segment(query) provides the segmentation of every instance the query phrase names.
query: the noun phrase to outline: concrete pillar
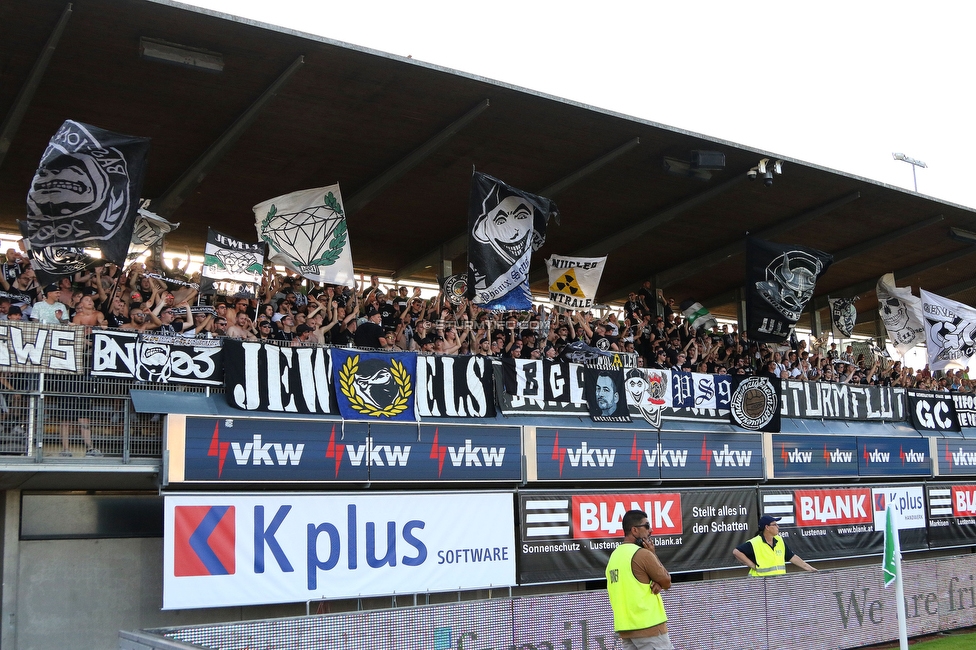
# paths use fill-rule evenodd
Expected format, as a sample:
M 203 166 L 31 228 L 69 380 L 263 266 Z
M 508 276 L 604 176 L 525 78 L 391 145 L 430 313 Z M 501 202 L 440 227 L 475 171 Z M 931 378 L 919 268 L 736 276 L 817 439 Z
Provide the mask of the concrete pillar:
M 4 491 L 0 504 L 2 508 L 2 537 L 3 541 L 2 568 L 2 596 L 0 596 L 0 646 L 5 650 L 15 650 L 17 646 L 17 616 L 19 561 L 20 490 L 9 489 Z

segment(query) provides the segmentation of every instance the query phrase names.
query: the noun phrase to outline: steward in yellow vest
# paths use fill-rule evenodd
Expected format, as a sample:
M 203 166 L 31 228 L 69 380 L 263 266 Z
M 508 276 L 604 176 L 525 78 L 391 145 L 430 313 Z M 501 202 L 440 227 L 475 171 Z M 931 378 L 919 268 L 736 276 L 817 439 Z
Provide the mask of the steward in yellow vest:
M 657 650 L 673 650 L 668 633 L 667 618 L 660 592 L 671 587 L 670 575 L 661 563 L 656 554 L 646 513 L 638 510 L 625 512 L 622 522 L 624 540 L 612 553 L 606 569 L 608 595 L 614 616 L 614 626 L 625 650 L 635 650 L 639 647 L 630 639 L 641 638 L 641 648 Z
M 775 518 L 769 515 L 764 515 L 759 521 L 759 534 L 733 550 L 733 556 L 740 562 L 750 568 L 749 575 L 756 577 L 765 577 L 786 574 L 786 562 L 791 563 L 802 568 L 807 571 L 816 571 L 816 569 L 804 561 L 790 550 L 788 546 L 779 535 L 779 518 Z

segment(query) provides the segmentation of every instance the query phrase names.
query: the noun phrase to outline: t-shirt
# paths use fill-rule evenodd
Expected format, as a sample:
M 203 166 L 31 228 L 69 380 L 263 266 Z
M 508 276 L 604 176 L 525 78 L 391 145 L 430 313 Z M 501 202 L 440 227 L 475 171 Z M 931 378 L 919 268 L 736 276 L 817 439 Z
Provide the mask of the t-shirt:
M 52 304 L 48 304 L 45 300 L 35 304 L 32 309 L 31 315 L 31 319 L 39 322 L 43 324 L 59 324 L 65 321 L 69 318 L 69 310 L 63 303 L 56 301 Z M 57 314 L 60 310 L 61 317 L 59 318 Z
M 356 347 L 376 348 L 380 347 L 380 338 L 384 337 L 385 331 L 382 326 L 370 321 L 368 321 L 359 325 L 354 337 L 354 343 Z

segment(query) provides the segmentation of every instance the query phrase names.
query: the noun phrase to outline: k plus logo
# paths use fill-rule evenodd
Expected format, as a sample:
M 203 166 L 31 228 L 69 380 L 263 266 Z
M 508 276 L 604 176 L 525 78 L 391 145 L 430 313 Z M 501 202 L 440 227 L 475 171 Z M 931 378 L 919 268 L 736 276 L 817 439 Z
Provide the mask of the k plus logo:
M 178 577 L 189 576 L 232 575 L 236 570 L 236 527 L 234 506 L 176 506 L 174 510 L 174 575 Z
M 502 467 L 506 448 L 500 447 L 474 446 L 471 439 L 466 439 L 463 447 L 442 446 L 438 444 L 439 429 L 435 428 L 434 438 L 431 447 L 430 458 L 438 460 L 438 475 L 440 479 L 445 458 L 450 458 L 453 467 Z
M 819 490 L 797 490 L 794 494 L 798 526 L 813 526 L 873 523 L 873 512 L 868 512 L 867 507 L 872 494 L 869 489 L 856 488 L 855 489 Z
M 574 496 L 572 500 L 574 538 L 587 538 L 604 539 L 621 537 L 622 529 L 622 519 L 625 512 L 635 509 L 647 512 L 652 535 L 682 535 L 681 496 L 677 493 L 654 493 L 650 494 L 588 495 Z
M 731 449 L 727 442 L 721 450 L 715 449 L 709 449 L 707 446 L 707 436 L 703 436 L 702 448 L 700 460 L 706 463 L 706 475 L 710 474 L 711 464 L 713 460 L 716 467 L 749 467 L 751 464 L 752 450 L 745 450 Z

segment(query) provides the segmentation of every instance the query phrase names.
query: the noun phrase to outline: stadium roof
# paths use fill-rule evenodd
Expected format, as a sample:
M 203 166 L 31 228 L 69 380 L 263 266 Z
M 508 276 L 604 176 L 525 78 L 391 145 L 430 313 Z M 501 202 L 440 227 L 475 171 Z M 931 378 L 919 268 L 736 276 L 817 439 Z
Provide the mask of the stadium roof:
M 396 56 L 168 2 L 139 0 L 5 0 L 0 7 L 0 228 L 11 230 L 24 213 L 26 192 L 46 142 L 66 118 L 153 139 L 143 196 L 153 200 L 150 209 L 182 224 L 168 239 L 168 246 L 202 252 L 208 225 L 241 239 L 254 239 L 252 205 L 292 191 L 339 182 L 349 217 L 350 238 L 356 269 L 405 279 L 434 279 L 443 258 L 464 269 L 467 196 L 472 167 L 557 201 L 562 224 L 550 224 L 548 241 L 533 261 L 533 290 L 545 291 L 543 258 L 551 254 L 610 255 L 598 300 L 619 300 L 648 277 L 677 301 L 694 297 L 724 315 L 735 316 L 735 290 L 744 283 L 744 239 L 746 232 L 834 253 L 836 261 L 817 285 L 818 307 L 831 297 L 859 295 L 860 332 L 874 335 L 875 283 L 884 272 L 894 271 L 899 285 L 919 286 L 970 303 L 976 294 L 972 271 L 976 242 L 950 238 L 950 228 L 976 231 L 976 211 L 904 190 L 750 148 Z M 747 172 L 765 158 L 784 163 L 770 185 L 748 180 Z M 695 151 L 724 153 L 724 168 L 709 170 L 695 165 Z M 703 92 L 721 111 L 722 99 Z M 797 123 L 796 129 L 816 129 L 816 125 Z

